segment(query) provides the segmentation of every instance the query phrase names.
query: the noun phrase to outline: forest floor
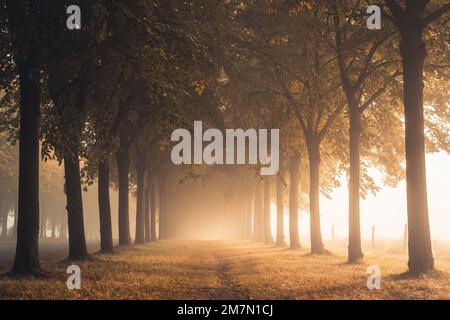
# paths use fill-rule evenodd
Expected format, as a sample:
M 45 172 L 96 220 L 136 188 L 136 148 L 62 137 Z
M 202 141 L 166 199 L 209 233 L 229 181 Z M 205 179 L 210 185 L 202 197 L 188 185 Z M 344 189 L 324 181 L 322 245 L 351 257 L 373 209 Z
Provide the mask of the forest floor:
M 75 263 L 81 268 L 81 290 L 68 290 L 66 284 L 67 277 L 66 268 L 72 263 L 63 259 L 67 251 L 58 244 L 41 251 L 42 268 L 46 271 L 44 275 L 33 279 L 21 279 L 9 278 L 5 274 L 11 266 L 12 256 L 5 254 L 8 243 L 0 246 L 0 299 L 424 299 L 450 299 L 450 251 L 437 252 L 436 266 L 439 271 L 425 277 L 412 279 L 403 275 L 407 264 L 406 256 L 386 249 L 371 253 L 367 252 L 364 262 L 350 265 L 346 263 L 345 247 L 333 248 L 327 245 L 334 253 L 322 256 L 309 255 L 307 248 L 296 251 L 248 242 L 187 240 L 176 239 L 141 245 L 134 245 L 126 248 L 118 247 L 112 255 L 93 254 L 91 261 Z M 381 290 L 369 290 L 366 284 L 369 274 L 366 269 L 372 265 L 378 266 L 381 271 Z M 90 246 L 91 251 L 98 249 Z

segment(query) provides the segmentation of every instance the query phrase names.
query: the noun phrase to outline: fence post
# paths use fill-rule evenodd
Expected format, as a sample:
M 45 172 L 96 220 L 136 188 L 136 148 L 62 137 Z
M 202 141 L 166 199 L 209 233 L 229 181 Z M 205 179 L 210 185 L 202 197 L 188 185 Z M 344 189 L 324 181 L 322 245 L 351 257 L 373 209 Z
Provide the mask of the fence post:
M 374 248 L 375 244 L 375 227 L 373 224 L 372 229 L 372 248 Z

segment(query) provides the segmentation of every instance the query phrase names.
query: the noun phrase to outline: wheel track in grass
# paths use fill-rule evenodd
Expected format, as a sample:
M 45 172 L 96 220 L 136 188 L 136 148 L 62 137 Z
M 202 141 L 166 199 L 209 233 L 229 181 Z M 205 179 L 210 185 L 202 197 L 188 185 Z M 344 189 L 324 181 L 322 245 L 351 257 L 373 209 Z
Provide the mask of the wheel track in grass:
M 215 264 L 215 270 L 216 276 L 218 280 L 218 287 L 214 289 L 214 293 L 211 297 L 212 300 L 246 300 L 250 299 L 250 294 L 248 289 L 242 287 L 237 283 L 233 279 L 231 272 L 231 264 L 229 256 L 232 254 L 231 250 L 227 250 L 226 244 L 221 243 L 216 243 L 221 248 L 211 248 L 212 251 L 211 254 Z

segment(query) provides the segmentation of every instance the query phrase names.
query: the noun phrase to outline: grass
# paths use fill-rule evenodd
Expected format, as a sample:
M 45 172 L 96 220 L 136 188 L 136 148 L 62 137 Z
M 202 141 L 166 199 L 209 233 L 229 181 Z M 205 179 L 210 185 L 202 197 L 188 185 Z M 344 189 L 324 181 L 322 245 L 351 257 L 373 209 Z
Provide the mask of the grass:
M 406 256 L 384 249 L 366 255 L 364 262 L 350 265 L 346 263 L 345 250 L 341 247 L 328 246 L 334 253 L 322 256 L 309 255 L 306 249 L 292 251 L 286 248 L 279 248 L 248 242 L 184 240 L 177 239 L 116 249 L 116 253 L 110 255 L 94 254 L 90 261 L 75 263 L 81 267 L 81 290 L 68 290 L 66 286 L 66 267 L 72 263 L 63 260 L 64 253 L 43 255 L 42 266 L 46 272 L 45 276 L 29 279 L 15 279 L 4 276 L 0 277 L 0 299 L 450 299 L 450 255 L 446 252 L 440 256 L 444 258 L 436 261 L 436 268 L 441 271 L 419 278 L 410 278 L 401 276 L 406 270 Z M 377 265 L 381 268 L 382 281 L 380 290 L 368 290 L 365 284 L 369 275 L 366 271 L 369 265 Z M 0 262 L 0 273 L 5 274 L 10 266 L 10 261 Z

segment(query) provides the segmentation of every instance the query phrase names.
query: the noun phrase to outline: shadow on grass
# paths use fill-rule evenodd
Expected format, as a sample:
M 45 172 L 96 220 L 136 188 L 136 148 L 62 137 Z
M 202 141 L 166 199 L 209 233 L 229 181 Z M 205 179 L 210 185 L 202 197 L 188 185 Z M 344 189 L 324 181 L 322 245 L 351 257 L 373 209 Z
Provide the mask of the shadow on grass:
M 346 266 L 350 267 L 355 266 L 365 266 L 369 264 L 363 259 L 360 260 L 352 262 L 350 262 L 347 260 L 343 261 L 345 262 L 341 262 L 333 265 L 337 266 L 342 266 L 342 267 Z
M 304 248 L 301 246 L 293 248 L 289 247 L 283 248 L 284 249 L 280 251 L 282 252 L 298 252 L 303 251 Z
M 336 254 L 326 249 L 324 249 L 323 252 L 319 253 L 315 253 L 309 252 L 303 255 L 305 257 L 316 257 L 327 256 L 332 257 L 337 256 Z
M 118 255 L 118 252 L 117 251 L 113 249 L 112 251 L 100 251 L 102 250 L 97 251 L 92 254 L 93 256 L 97 256 L 102 257 L 102 256 L 106 257 L 109 256 L 113 256 Z
M 59 267 L 66 267 L 69 262 L 69 264 L 84 263 L 88 263 L 100 261 L 96 257 L 92 255 L 88 255 L 86 258 L 82 259 L 76 259 L 68 257 L 63 259 L 56 262 L 56 265 Z
M 39 269 L 34 271 L 30 274 L 18 273 L 14 273 L 11 271 L 6 272 L 8 273 L 0 274 L 0 280 L 34 280 L 32 279 L 41 280 L 45 280 L 54 279 L 58 278 L 58 274 L 54 272 L 49 271 L 47 270 Z
M 403 273 L 395 275 L 392 275 L 386 278 L 393 280 L 393 281 L 412 280 L 433 279 L 435 280 L 450 279 L 450 274 L 447 272 L 442 271 L 438 270 L 435 270 L 424 273 L 414 273 L 407 271 Z

